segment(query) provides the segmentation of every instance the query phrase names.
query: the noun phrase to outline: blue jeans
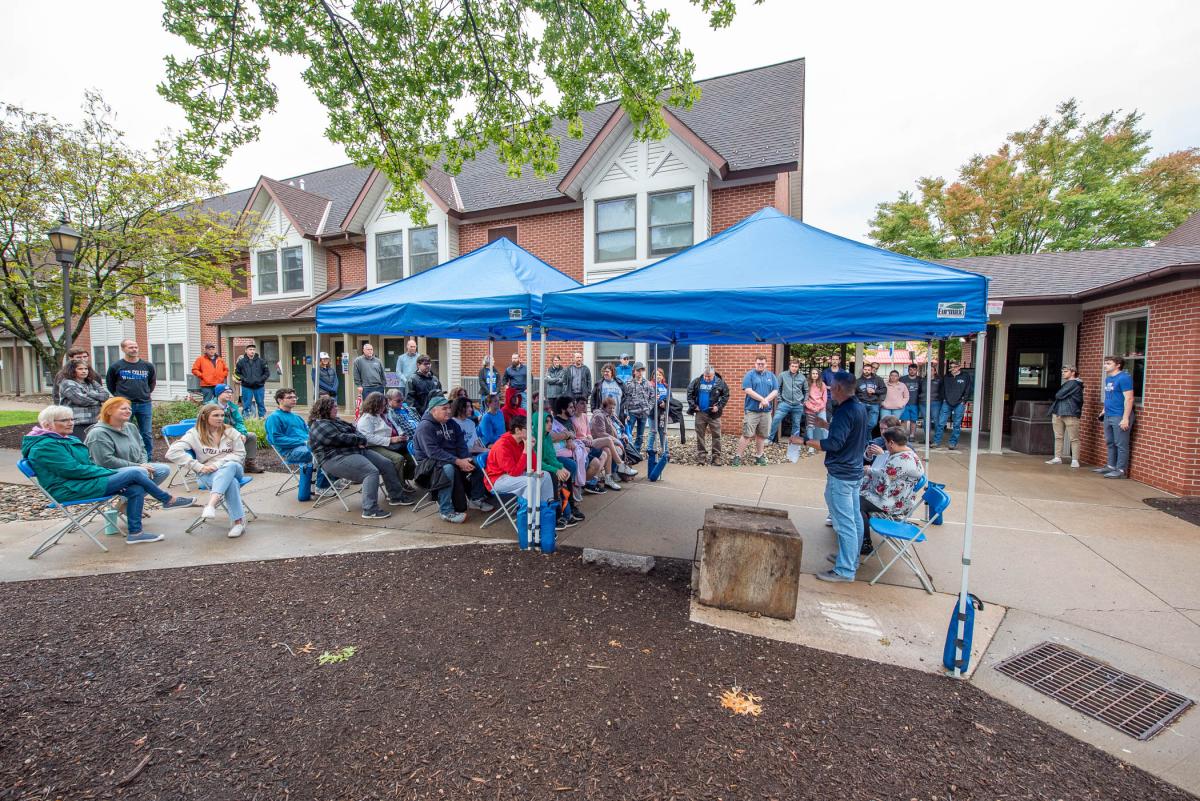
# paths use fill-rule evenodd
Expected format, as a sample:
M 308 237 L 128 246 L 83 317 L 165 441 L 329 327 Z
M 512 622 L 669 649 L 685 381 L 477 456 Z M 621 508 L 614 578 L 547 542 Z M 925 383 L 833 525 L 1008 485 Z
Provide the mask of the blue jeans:
M 1105 439 L 1107 450 L 1107 465 L 1127 473 L 1129 465 L 1131 426 L 1129 430 L 1124 430 L 1120 428 L 1121 415 L 1106 415 L 1103 422 Z
M 806 428 L 806 438 L 812 440 L 823 440 L 827 438 L 829 429 L 811 425 Z M 827 420 L 826 412 L 823 410 L 813 416 L 822 420 Z
M 780 401 L 777 405 L 770 427 L 769 440 L 776 441 L 783 418 L 790 416 L 791 424 L 791 433 L 794 437 L 802 430 L 805 411 L 803 403 L 791 403 Z
M 226 462 L 216 472 L 199 474 L 198 483 L 201 488 L 223 496 L 226 508 L 232 521 L 244 519 L 244 511 L 240 493 L 240 479 L 244 476 L 242 464 L 237 462 Z
M 257 403 L 258 417 L 266 417 L 265 400 L 265 387 L 260 387 L 254 388 L 243 386 L 241 395 L 242 399 L 243 414 L 246 418 L 252 416 L 252 410 Z
M 648 418 L 646 415 L 641 416 L 633 415 L 629 415 L 629 422 L 631 434 L 634 439 L 634 450 L 640 453 L 643 447 L 645 434 Z
M 931 400 L 929 404 L 929 417 L 930 439 L 932 443 L 932 437 L 937 433 L 937 423 L 940 417 L 942 402 L 939 400 Z M 925 413 L 924 406 L 921 407 L 921 419 L 924 419 Z
M 843 577 L 853 579 L 857 569 L 863 538 L 861 510 L 859 499 L 860 479 L 840 479 L 828 475 L 824 496 L 838 541 L 838 551 L 834 571 Z
M 950 420 L 952 427 L 948 442 L 950 448 L 956 447 L 961 433 L 962 422 L 965 412 L 965 402 L 954 405 L 947 403 L 942 403 L 938 416 L 936 429 L 933 435 L 933 445 L 940 444 L 946 423 Z
M 878 423 L 881 415 L 881 407 L 877 404 L 864 404 L 866 412 L 866 423 L 868 431 L 872 431 Z
M 152 479 L 155 484 L 160 486 L 169 476 L 172 468 L 168 465 L 160 463 L 150 463 L 154 473 Z
M 132 418 L 138 427 L 146 449 L 147 459 L 153 458 L 152 413 L 152 403 L 148 401 L 131 401 Z
M 311 486 L 313 470 L 313 462 L 311 450 L 305 444 L 285 451 L 281 451 L 281 455 L 288 464 L 299 466 L 300 470 L 298 493 L 298 499 L 307 500 L 311 498 Z
M 142 530 L 142 517 L 145 495 L 149 494 L 164 504 L 172 497 L 159 487 L 148 475 L 145 469 L 139 466 L 119 468 L 107 481 L 104 491 L 106 495 L 120 494 L 126 498 L 126 512 L 129 534 L 139 534 Z
M 570 471 L 571 475 L 569 482 L 572 487 L 575 485 L 577 479 L 578 463 L 574 458 L 569 457 L 557 456 L 558 460 L 566 469 Z
M 201 386 L 200 390 L 202 397 L 202 403 L 208 403 L 213 402 L 215 397 L 215 386 Z

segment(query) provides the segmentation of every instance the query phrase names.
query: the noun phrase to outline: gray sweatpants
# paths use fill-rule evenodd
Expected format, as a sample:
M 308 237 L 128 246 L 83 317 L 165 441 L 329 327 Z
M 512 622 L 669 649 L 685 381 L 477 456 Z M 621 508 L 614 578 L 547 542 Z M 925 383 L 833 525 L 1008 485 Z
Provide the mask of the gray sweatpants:
M 363 450 L 358 453 L 346 453 L 338 454 L 324 460 L 321 464 L 322 470 L 330 477 L 347 479 L 352 482 L 362 484 L 362 512 L 371 513 L 379 510 L 378 497 L 379 483 L 382 476 L 389 499 L 398 500 L 402 497 L 404 490 L 394 465 L 389 459 L 370 450 Z

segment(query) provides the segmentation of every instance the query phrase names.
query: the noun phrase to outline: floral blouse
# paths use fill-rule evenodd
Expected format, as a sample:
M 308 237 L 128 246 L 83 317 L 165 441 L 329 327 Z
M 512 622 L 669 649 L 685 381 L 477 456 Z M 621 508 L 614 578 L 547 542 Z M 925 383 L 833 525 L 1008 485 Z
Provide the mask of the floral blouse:
M 883 468 L 870 468 L 864 478 L 861 490 L 862 496 L 890 516 L 901 518 L 906 517 L 917 503 L 916 485 L 924 474 L 924 467 L 918 455 L 909 449 L 898 453 L 890 454 Z

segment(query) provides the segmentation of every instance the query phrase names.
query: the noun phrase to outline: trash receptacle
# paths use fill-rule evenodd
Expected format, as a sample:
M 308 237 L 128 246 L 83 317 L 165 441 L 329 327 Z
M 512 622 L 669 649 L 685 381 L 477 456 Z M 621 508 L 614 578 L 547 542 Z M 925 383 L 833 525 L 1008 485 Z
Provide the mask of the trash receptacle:
M 1049 411 L 1052 401 L 1017 401 L 1014 405 L 1014 411 L 1011 421 L 1011 431 L 1010 446 L 1014 451 L 1030 454 L 1050 454 L 1053 449 L 1054 438 Z

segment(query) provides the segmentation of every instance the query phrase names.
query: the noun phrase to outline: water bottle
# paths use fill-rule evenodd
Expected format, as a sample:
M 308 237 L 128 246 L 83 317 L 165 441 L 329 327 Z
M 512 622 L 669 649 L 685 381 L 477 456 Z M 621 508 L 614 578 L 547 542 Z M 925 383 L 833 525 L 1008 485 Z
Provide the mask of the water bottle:
M 105 523 L 104 530 L 104 534 L 108 536 L 115 536 L 120 533 L 117 527 L 117 523 L 119 519 L 119 512 L 115 509 L 105 509 L 102 513 Z

